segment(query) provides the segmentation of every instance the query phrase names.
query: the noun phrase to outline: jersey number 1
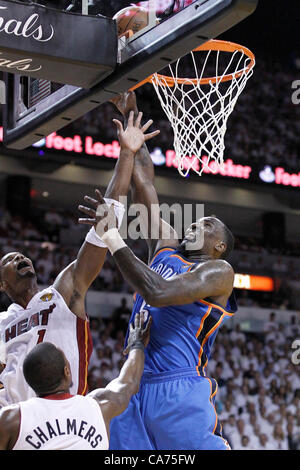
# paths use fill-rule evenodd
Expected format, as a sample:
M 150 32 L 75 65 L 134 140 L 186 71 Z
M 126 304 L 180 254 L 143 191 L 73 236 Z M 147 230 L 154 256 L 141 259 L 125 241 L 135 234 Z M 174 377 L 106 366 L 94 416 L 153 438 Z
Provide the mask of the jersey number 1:
M 41 343 L 42 342 L 43 342 L 44 337 L 46 330 L 47 329 L 41 329 L 43 330 L 39 330 L 37 333 L 38 335 L 38 339 L 37 344 Z

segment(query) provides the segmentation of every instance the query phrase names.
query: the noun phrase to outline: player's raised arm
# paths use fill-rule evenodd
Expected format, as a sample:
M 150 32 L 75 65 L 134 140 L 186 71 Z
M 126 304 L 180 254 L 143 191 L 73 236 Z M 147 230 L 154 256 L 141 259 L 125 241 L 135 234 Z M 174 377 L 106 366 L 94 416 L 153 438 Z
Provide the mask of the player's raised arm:
M 155 251 L 165 246 L 178 246 L 178 237 L 174 229 L 165 221 L 160 217 L 159 202 L 154 183 L 154 166 L 146 144 L 144 144 L 137 153 L 135 157 L 134 166 L 132 175 L 131 188 L 134 203 L 143 205 L 146 210 L 146 218 L 144 212 L 140 210 L 141 227 L 144 235 L 147 241 L 149 252 L 149 262 Z M 121 113 L 126 121 L 131 111 L 134 111 L 136 116 L 139 112 L 137 106 L 135 92 L 128 92 L 112 100 L 114 104 Z
M 120 414 L 126 409 L 129 403 L 131 396 L 138 392 L 141 378 L 144 368 L 144 349 L 148 344 L 150 336 L 151 318 L 149 320 L 146 327 L 144 329 L 144 318 L 143 314 L 136 314 L 134 324 L 130 324 L 130 331 L 126 351 L 129 355 L 120 372 L 119 376 L 107 385 L 105 389 L 101 389 L 95 390 L 88 395 L 92 397 L 99 403 L 108 431 L 111 419 Z
M 61 272 L 55 281 L 54 286 L 63 296 L 70 309 L 78 316 L 84 319 L 86 318 L 84 303 L 86 292 L 99 273 L 103 265 L 107 251 L 105 245 L 92 229 L 88 234 L 78 254 L 77 259 Z M 143 143 L 148 139 L 159 133 L 159 131 L 148 134 L 144 134 L 153 122 L 149 121 L 142 127 L 140 125 L 143 113 L 140 113 L 135 120 L 132 112 L 128 121 L 127 127 L 124 130 L 120 121 L 114 120 L 115 125 L 117 126 L 120 145 L 120 155 L 117 161 L 112 178 L 105 194 L 106 202 L 108 205 L 113 204 L 115 212 L 118 214 L 119 226 L 124 212 L 123 206 L 119 201 L 119 197 L 127 195 L 132 174 L 135 154 Z M 86 195 L 85 202 L 89 203 L 92 207 L 79 206 L 79 209 L 89 218 L 80 220 L 81 223 L 88 223 L 87 220 L 92 220 L 95 214 L 95 210 L 99 204 L 99 193 L 96 189 L 94 199 Z

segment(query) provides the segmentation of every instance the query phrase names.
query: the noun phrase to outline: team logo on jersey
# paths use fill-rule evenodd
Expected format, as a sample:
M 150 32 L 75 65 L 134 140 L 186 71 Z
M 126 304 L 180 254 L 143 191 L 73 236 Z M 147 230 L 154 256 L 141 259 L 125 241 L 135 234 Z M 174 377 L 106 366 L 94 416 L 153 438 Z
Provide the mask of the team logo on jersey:
M 51 301 L 51 300 L 53 296 L 53 294 L 51 293 L 47 293 L 43 295 L 40 299 L 44 302 L 46 302 Z
M 22 334 L 23 334 L 40 325 L 44 326 L 48 325 L 49 319 L 49 315 L 51 315 L 56 306 L 54 303 L 47 307 L 43 309 L 39 312 L 34 313 L 28 318 L 23 319 L 16 323 L 8 327 L 5 331 L 5 342 L 7 342 Z M 39 336 L 45 334 L 46 329 L 42 329 L 37 332 Z M 41 342 L 40 338 L 38 342 Z

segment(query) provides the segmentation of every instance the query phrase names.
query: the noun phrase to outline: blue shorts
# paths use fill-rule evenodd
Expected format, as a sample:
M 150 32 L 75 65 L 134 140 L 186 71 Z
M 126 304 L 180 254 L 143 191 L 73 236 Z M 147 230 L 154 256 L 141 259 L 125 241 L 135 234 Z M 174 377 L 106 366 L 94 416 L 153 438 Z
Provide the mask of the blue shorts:
M 198 376 L 194 368 L 189 368 L 158 374 L 144 374 L 141 383 L 139 392 L 132 397 L 128 407 L 122 414 L 111 421 L 110 432 L 110 450 L 226 450 L 231 448 L 221 435 L 221 429 L 214 406 L 217 384 L 214 379 Z

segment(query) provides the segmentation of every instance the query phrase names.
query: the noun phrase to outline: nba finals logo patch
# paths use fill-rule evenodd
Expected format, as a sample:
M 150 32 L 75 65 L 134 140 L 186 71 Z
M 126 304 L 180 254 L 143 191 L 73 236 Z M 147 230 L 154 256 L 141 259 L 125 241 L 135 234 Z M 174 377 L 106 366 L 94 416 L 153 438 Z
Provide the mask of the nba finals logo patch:
M 51 293 L 47 293 L 45 294 L 40 298 L 43 302 L 47 302 L 51 300 L 53 296 L 53 294 Z

